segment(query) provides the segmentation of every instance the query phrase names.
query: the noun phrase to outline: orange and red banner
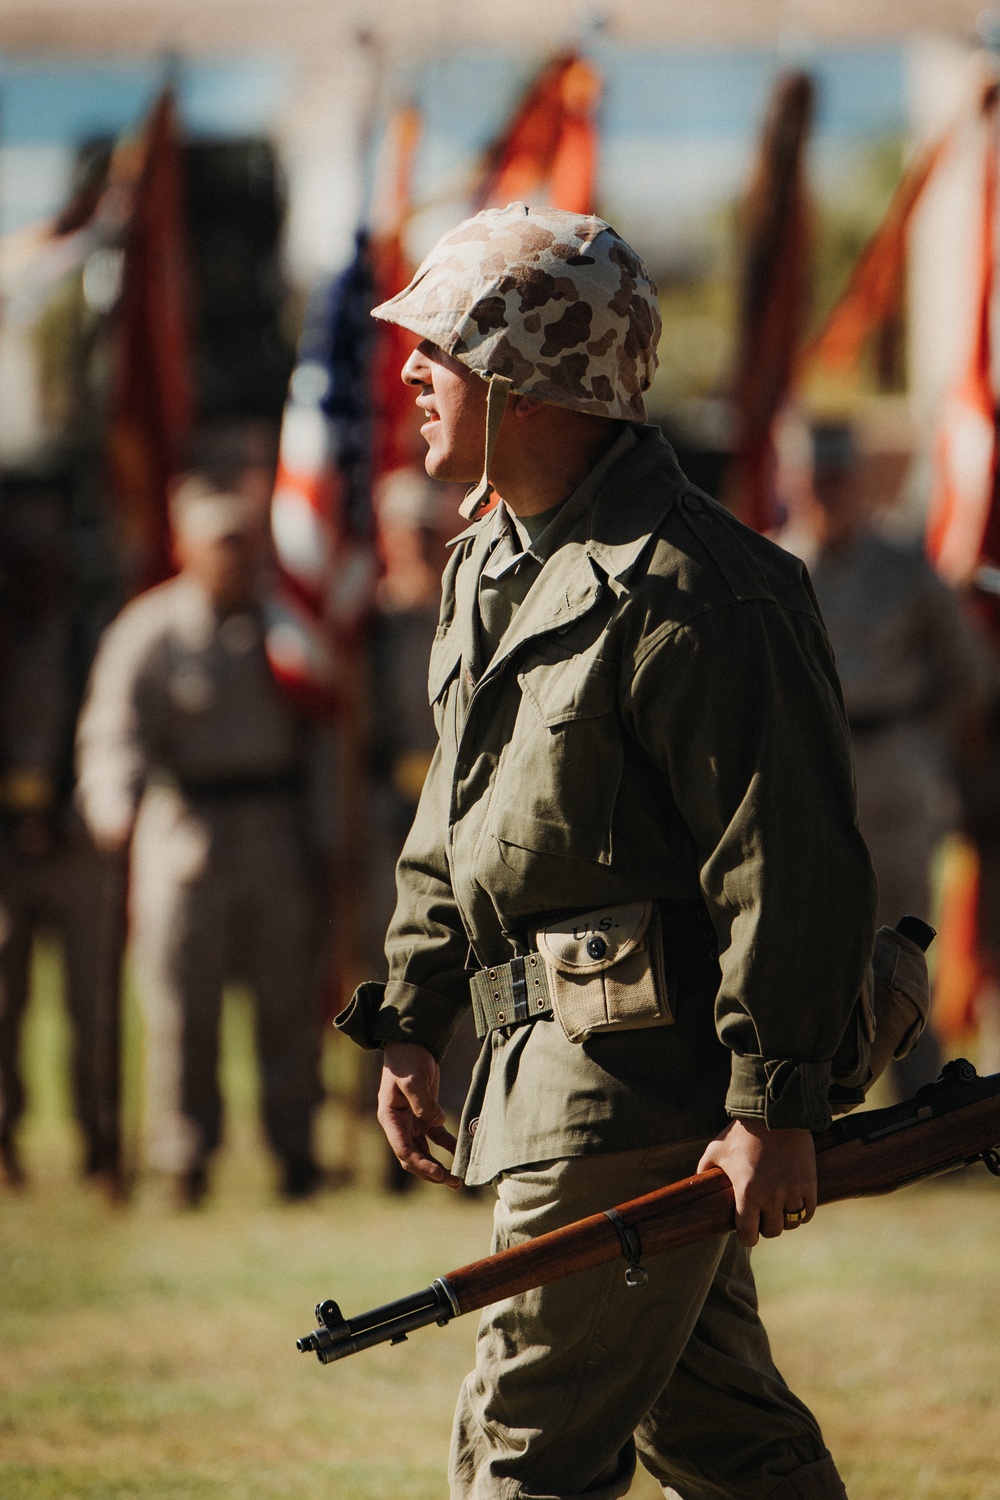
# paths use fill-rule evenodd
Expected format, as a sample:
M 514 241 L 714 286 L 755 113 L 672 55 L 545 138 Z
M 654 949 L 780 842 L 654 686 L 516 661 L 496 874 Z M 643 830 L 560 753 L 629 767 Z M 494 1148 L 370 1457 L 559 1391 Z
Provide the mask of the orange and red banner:
M 943 576 L 956 585 L 970 580 L 982 556 L 994 498 L 997 453 L 994 394 L 991 375 L 991 316 L 996 248 L 998 85 L 993 85 L 985 92 L 982 108 L 983 140 L 982 194 L 972 342 L 967 366 L 955 387 L 945 399 L 939 419 L 934 452 L 934 480 L 929 509 L 926 539 L 928 555 Z
M 371 378 L 374 406 L 372 474 L 374 483 L 393 470 L 422 462 L 424 452 L 412 391 L 401 382 L 401 370 L 417 342 L 416 335 L 396 324 L 379 321 L 375 328 Z M 372 261 L 378 301 L 388 300 L 406 287 L 414 270 L 404 246 L 404 234 L 412 204 L 412 183 L 415 158 L 423 129 L 419 111 L 409 106 L 397 110 L 387 129 L 388 165 L 378 210 L 373 216 Z
M 503 207 L 511 201 L 543 202 L 572 212 L 593 213 L 594 207 L 598 137 L 596 113 L 602 90 L 602 79 L 593 63 L 576 52 L 559 55 L 547 64 L 532 83 L 507 127 L 487 150 L 474 198 L 475 210 L 491 206 Z
M 805 182 L 804 154 L 813 112 L 814 86 L 807 74 L 791 73 L 778 80 L 744 211 L 743 259 L 739 289 L 738 348 L 733 394 L 737 428 L 736 446 L 729 476 L 729 503 L 740 519 L 761 532 L 771 529 L 778 520 L 775 493 L 775 453 L 771 427 L 788 396 L 805 320 L 811 235 L 811 212 Z
M 857 260 L 842 294 L 827 316 L 818 334 L 808 344 L 801 359 L 804 367 L 814 364 L 833 372 L 857 366 L 866 342 L 898 313 L 902 297 L 908 235 L 912 217 L 933 174 L 952 141 L 954 130 L 917 152 L 898 185 L 884 217 Z

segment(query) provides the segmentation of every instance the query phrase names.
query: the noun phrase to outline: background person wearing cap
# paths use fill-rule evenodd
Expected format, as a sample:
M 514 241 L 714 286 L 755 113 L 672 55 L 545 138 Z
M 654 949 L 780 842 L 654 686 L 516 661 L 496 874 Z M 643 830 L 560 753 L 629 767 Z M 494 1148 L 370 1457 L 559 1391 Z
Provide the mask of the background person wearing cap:
M 739 1234 L 650 1261 L 644 1289 L 627 1288 L 622 1263 L 575 1276 L 488 1309 L 456 1413 L 451 1462 L 452 1497 L 621 1497 L 630 1487 L 636 1459 L 689 1500 L 843 1500 L 844 1490 L 814 1418 L 780 1380 L 759 1321 L 746 1246 L 809 1219 L 816 1203 L 812 1130 L 828 1124 L 831 1062 L 860 990 L 874 935 L 874 879 L 856 821 L 849 742 L 829 646 L 801 565 L 689 487 L 658 430 L 642 425 L 660 325 L 654 289 L 637 255 L 601 219 L 514 205 L 478 215 L 442 238 L 404 292 L 375 311 L 423 338 L 403 371 L 425 416 L 428 473 L 465 483 L 485 469 L 465 508 L 474 515 L 494 486 L 504 502 L 458 537 L 447 573 L 428 686 L 440 739 L 398 869 L 398 904 L 388 935 L 389 983 L 363 985 L 337 1025 L 385 1057 L 378 1117 L 405 1167 L 434 1183 L 496 1184 L 495 1249 L 504 1248 L 717 1162 L 734 1179 Z M 456 1143 L 436 1102 L 439 1061 L 471 998 L 483 1045 Z M 456 1149 L 452 1173 L 433 1160 L 433 1144 Z
M 310 1133 L 318 1099 L 317 914 L 311 883 L 304 802 L 309 728 L 279 693 L 266 662 L 260 603 L 267 551 L 266 506 L 251 484 L 256 475 L 230 472 L 190 474 L 175 490 L 170 514 L 180 574 L 128 604 L 101 641 L 78 731 L 79 802 L 96 843 L 110 850 L 132 846 L 131 903 L 136 970 L 146 1023 L 147 1160 L 176 1178 L 184 1201 L 197 1203 L 206 1188 L 208 1163 L 221 1137 L 221 1100 L 217 1075 L 220 1010 L 224 981 L 241 978 L 254 993 L 266 1136 L 282 1164 L 282 1190 L 293 1197 L 310 1193 L 319 1181 Z

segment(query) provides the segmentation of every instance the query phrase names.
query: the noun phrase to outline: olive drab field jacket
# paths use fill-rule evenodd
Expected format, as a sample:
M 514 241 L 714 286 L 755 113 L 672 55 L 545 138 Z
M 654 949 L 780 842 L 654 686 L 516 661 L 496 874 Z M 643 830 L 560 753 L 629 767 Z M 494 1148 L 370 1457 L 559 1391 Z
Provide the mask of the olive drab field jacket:
M 571 1042 L 551 1015 L 487 1035 L 466 1108 L 455 1169 L 477 1184 L 519 1165 L 597 1150 L 619 1150 L 712 1134 L 731 1115 L 760 1117 L 773 1127 L 823 1127 L 829 1120 L 830 1063 L 861 987 L 874 936 L 875 877 L 857 827 L 851 750 L 831 649 L 803 566 L 688 484 L 657 429 L 639 427 L 631 448 L 591 486 L 586 481 L 557 514 L 545 562 L 490 661 L 479 660 L 477 580 L 490 544 L 492 517 L 477 521 L 454 544 L 428 678 L 440 739 L 398 870 L 398 906 L 388 935 L 389 983 L 363 986 L 337 1024 L 365 1046 L 412 1040 L 440 1056 L 470 998 L 470 974 L 534 949 L 537 931 L 552 920 L 626 903 L 655 901 L 663 912 L 664 961 L 675 978 L 669 1020 L 651 1028 L 606 1032 Z

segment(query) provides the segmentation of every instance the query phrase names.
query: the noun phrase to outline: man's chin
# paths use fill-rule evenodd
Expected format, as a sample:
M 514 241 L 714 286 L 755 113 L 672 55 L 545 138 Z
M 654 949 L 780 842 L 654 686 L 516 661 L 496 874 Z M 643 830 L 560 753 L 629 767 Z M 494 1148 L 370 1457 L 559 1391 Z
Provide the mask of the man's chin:
M 471 471 L 468 465 L 463 463 L 450 454 L 436 454 L 432 448 L 426 454 L 424 466 L 429 477 L 442 482 L 469 484 L 477 482 L 480 477 L 480 470 Z

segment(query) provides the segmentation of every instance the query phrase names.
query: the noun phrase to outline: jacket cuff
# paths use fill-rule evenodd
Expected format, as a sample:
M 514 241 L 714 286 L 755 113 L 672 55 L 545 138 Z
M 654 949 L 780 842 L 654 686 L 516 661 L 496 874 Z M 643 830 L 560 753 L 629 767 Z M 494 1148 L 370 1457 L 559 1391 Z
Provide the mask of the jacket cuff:
M 763 1119 L 769 1129 L 795 1128 L 816 1131 L 827 1129 L 832 1119 L 828 1098 L 831 1082 L 830 1062 L 798 1063 L 785 1059 L 769 1059 L 754 1055 L 734 1054 L 732 1058 L 731 1079 L 725 1108 L 730 1116 Z
M 365 982 L 358 988 L 349 1004 L 334 1020 L 335 1027 L 361 1047 L 370 1050 L 381 1049 L 388 1041 L 421 1044 L 440 1061 L 455 1030 L 462 1011 L 434 992 L 402 981 L 393 981 L 388 983 Z

